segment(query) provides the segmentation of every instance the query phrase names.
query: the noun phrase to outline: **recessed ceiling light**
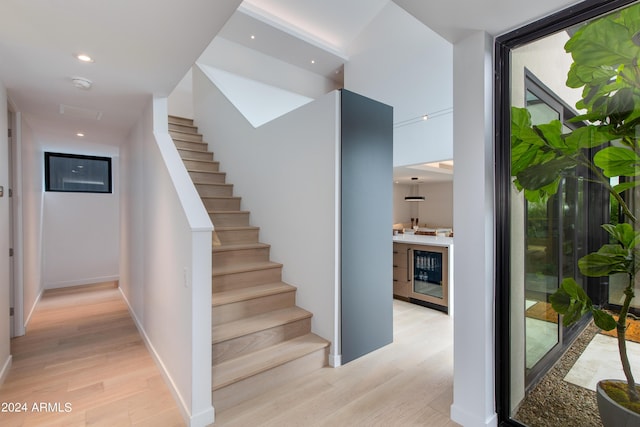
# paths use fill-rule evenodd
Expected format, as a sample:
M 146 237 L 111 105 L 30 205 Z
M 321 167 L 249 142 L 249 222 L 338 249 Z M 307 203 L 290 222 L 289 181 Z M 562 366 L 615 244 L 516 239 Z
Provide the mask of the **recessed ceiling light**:
M 250 38 L 253 40 L 256 38 L 255 35 L 251 35 Z
M 84 137 L 85 135 L 84 133 L 80 132 L 79 132 L 75 134 L 79 137 Z
M 80 53 L 80 54 L 73 55 L 77 58 L 77 59 L 83 62 L 94 62 L 93 58 L 90 56 L 89 55 Z
M 315 60 L 311 60 L 311 64 L 315 64 Z
M 422 116 L 422 120 L 425 121 L 429 119 L 429 116 L 425 114 L 425 115 Z

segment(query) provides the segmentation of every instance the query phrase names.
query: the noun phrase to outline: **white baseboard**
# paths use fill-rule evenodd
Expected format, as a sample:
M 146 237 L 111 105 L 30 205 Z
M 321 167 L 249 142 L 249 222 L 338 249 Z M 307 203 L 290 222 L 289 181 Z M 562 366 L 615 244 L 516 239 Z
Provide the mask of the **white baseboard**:
M 455 422 L 464 426 L 491 427 L 497 427 L 498 423 L 497 414 L 494 413 L 487 418 L 478 417 L 476 414 L 473 414 L 454 404 L 450 407 L 450 414 L 451 420 Z
M 110 276 L 104 276 L 82 279 L 56 282 L 52 283 L 44 283 L 44 290 L 55 289 L 87 285 L 110 282 L 115 282 L 119 281 L 119 275 L 112 275 Z
M 6 379 L 9 373 L 10 369 L 12 365 L 12 355 L 8 355 L 8 356 L 2 367 L 0 371 L 0 385 L 2 385 Z
M 209 426 L 214 423 L 215 418 L 214 409 L 212 406 L 211 408 L 203 412 L 191 416 L 188 426 L 191 427 L 204 427 Z
M 336 355 L 329 354 L 328 361 L 329 365 L 332 367 L 336 368 L 341 366 L 341 356 L 340 354 Z
M 128 307 L 129 312 L 138 330 L 141 335 L 146 346 L 159 369 L 163 378 L 175 400 L 186 424 L 190 427 L 204 427 L 212 424 L 214 420 L 214 411 L 213 407 L 206 411 L 196 414 L 191 414 L 188 406 L 179 391 L 176 385 L 157 352 L 152 344 L 141 323 L 134 312 L 130 303 L 121 288 L 118 288 L 124 300 Z

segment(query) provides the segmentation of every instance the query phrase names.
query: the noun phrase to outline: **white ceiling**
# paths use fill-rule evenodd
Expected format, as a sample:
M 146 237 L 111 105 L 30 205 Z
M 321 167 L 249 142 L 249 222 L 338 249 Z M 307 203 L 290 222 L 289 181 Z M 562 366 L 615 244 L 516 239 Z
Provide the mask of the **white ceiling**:
M 71 0 L 1 0 L 0 5 L 0 78 L 16 108 L 22 113 L 36 133 L 58 138 L 74 138 L 76 131 L 85 131 L 87 139 L 112 144 L 123 139 L 138 118 L 152 95 L 167 96 L 237 8 L 241 0 L 212 1 L 208 0 L 111 0 L 107 1 Z M 250 29 L 260 36 L 252 47 L 323 75 L 334 74 L 347 59 L 348 47 L 390 0 L 246 0 L 224 31 L 224 36 L 247 43 L 246 31 Z M 394 0 L 401 6 L 450 42 L 456 42 L 471 31 L 486 30 L 492 34 L 499 34 L 576 2 L 572 0 L 451 0 L 444 2 L 417 0 Z M 93 88 L 89 90 L 76 89 L 71 83 L 73 75 L 93 80 Z M 78 62 L 72 55 L 81 52 L 90 53 L 96 62 L 88 64 Z M 60 104 L 66 105 L 74 114 L 60 114 Z

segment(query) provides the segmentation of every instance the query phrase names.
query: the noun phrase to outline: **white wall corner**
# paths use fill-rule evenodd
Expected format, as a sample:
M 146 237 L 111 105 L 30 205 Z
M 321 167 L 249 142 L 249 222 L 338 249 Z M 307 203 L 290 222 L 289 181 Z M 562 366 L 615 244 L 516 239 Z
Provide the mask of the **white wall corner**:
M 342 366 L 341 355 L 342 354 L 330 354 L 328 360 L 329 366 L 336 368 Z
M 214 420 L 214 409 L 212 402 L 211 362 L 212 358 L 211 306 L 212 290 L 211 282 L 212 260 L 211 255 L 212 235 L 211 231 L 192 232 L 192 255 L 191 276 L 185 285 L 191 287 L 192 297 L 191 305 L 192 331 L 192 352 L 191 373 L 192 379 L 191 426 L 197 427 L 210 425 Z
M 495 348 L 494 293 L 495 289 L 494 266 L 494 187 L 493 152 L 493 41 L 487 33 L 478 31 L 454 45 L 454 156 L 457 171 L 454 177 L 454 228 L 456 232 L 456 257 L 464 262 L 455 263 L 455 286 L 453 296 L 456 312 L 454 319 L 454 397 L 451 412 L 452 420 L 466 426 L 497 426 L 495 403 Z
M 165 97 L 154 97 L 152 102 L 153 104 L 153 131 L 156 132 L 168 133 L 168 99 Z
M 12 355 L 9 355 L 3 364 L 2 368 L 0 371 L 0 386 L 3 384 L 7 377 L 9 373 L 10 369 L 12 365 Z

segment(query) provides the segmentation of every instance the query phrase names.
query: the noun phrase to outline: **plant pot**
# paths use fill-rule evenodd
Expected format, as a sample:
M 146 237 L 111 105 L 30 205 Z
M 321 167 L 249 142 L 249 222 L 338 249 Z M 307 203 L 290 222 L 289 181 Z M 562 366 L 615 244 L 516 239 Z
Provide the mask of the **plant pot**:
M 621 383 L 626 386 L 626 382 L 621 380 L 603 380 L 598 382 L 596 391 L 597 395 L 597 402 L 600 415 L 604 427 L 635 427 L 640 426 L 640 414 L 623 407 L 606 394 L 601 385 L 602 382 L 610 382 Z

